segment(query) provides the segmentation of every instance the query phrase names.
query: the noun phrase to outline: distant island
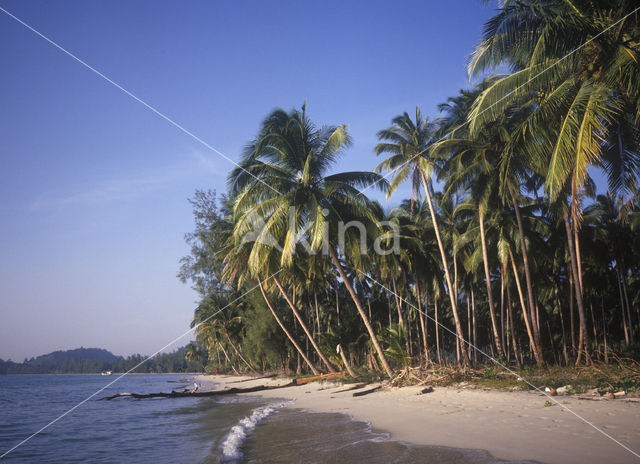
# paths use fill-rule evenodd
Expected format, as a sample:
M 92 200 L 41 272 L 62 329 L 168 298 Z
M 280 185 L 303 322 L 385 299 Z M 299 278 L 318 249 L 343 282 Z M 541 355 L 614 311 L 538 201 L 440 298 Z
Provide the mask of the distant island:
M 100 373 L 105 371 L 120 372 L 126 372 L 142 362 L 147 356 L 139 354 L 134 354 L 127 357 L 117 356 L 107 350 L 99 348 L 81 348 L 56 351 L 30 359 L 26 359 L 21 363 L 0 359 L 0 375 L 13 374 L 81 374 Z M 199 360 L 189 361 L 185 360 L 185 347 L 180 347 L 175 352 L 159 354 L 152 359 L 144 363 L 133 372 L 140 373 L 199 372 L 203 370 L 203 365 Z

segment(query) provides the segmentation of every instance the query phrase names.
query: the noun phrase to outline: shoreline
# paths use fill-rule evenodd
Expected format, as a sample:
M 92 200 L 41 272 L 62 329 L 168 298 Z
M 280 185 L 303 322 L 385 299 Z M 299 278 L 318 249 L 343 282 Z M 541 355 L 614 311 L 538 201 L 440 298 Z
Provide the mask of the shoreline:
M 544 406 L 547 396 L 532 392 L 512 392 L 436 387 L 432 393 L 420 394 L 423 387 L 406 387 L 381 390 L 359 397 L 353 397 L 353 391 L 342 391 L 353 385 L 330 382 L 315 382 L 299 386 L 241 394 L 273 399 L 280 398 L 294 400 L 288 407 L 304 409 L 313 412 L 345 413 L 357 420 L 368 422 L 373 428 L 390 433 L 391 440 L 420 445 L 486 450 L 497 459 L 512 460 L 531 460 L 547 464 L 578 464 L 612 462 L 618 463 L 639 462 L 637 457 L 560 405 Z M 636 452 L 640 451 L 640 404 L 622 400 L 600 401 L 588 401 L 569 396 L 555 397 L 561 404 Z M 217 389 L 263 385 L 283 385 L 291 380 L 280 378 L 256 379 L 240 376 L 197 375 L 200 381 L 217 383 Z

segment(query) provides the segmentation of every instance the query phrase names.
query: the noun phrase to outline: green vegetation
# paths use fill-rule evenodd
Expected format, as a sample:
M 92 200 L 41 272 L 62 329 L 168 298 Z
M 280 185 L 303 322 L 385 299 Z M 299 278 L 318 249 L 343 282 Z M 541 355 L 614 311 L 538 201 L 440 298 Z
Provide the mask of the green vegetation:
M 340 343 L 350 365 L 364 378 L 393 377 L 400 383 L 427 378 L 492 385 L 506 382 L 509 388 L 530 388 L 510 374 L 503 378 L 506 366 L 538 385 L 637 388 L 639 375 L 619 355 L 638 360 L 640 351 L 640 204 L 637 181 L 640 170 L 640 13 L 624 17 L 635 8 L 633 1 L 505 1 L 485 27 L 483 38 L 470 57 L 469 73 L 476 78 L 498 68 L 511 70 L 508 74 L 494 75 L 440 104 L 438 118 L 430 119 L 419 110 L 392 118 L 390 126 L 379 131 L 375 154 L 383 158 L 373 172 L 341 172 L 337 163 L 351 143 L 346 125 L 316 127 L 304 107 L 289 112 L 277 109 L 268 115 L 228 179 L 228 191 L 221 195 L 211 191 L 198 191 L 192 201 L 197 228 L 186 237 L 192 252 L 182 260 L 179 278 L 194 285 L 201 298 L 193 320 L 198 342 L 208 354 L 208 371 L 318 373 L 344 369 L 335 347 Z M 376 188 L 391 197 L 403 183 L 410 185 L 410 197 L 388 212 L 369 196 Z M 591 176 L 598 168 L 608 176 L 608 190 L 597 195 Z
M 54 352 L 29 359 L 25 359 L 23 363 L 17 363 L 0 359 L 0 374 L 81 374 L 100 373 L 105 371 L 120 372 L 126 372 L 141 363 L 143 364 L 133 372 L 141 373 L 201 372 L 207 359 L 199 357 L 189 359 L 185 355 L 189 350 L 189 346 L 178 349 L 171 353 L 162 353 L 143 363 L 147 356 L 136 354 L 127 357 L 117 356 L 104 349 L 86 348 Z

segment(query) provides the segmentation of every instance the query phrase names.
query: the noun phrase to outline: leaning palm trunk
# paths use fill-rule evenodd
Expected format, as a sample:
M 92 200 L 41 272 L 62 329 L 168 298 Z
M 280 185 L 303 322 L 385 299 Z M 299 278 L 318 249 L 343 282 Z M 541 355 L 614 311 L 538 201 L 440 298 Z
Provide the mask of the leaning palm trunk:
M 627 323 L 627 311 L 625 311 L 625 302 L 623 296 L 622 288 L 621 283 L 621 274 L 618 268 L 617 272 L 619 296 L 621 305 L 622 315 L 622 321 L 625 340 L 625 346 L 629 347 L 630 340 L 628 328 Z
M 488 257 L 484 224 L 484 214 L 481 207 L 479 207 L 478 214 L 483 258 L 486 284 L 486 287 L 488 295 L 488 299 L 491 323 L 497 351 L 500 356 L 505 356 L 497 326 L 495 313 L 495 309 L 491 285 L 489 265 L 488 262 Z
M 364 309 L 347 276 L 338 258 L 335 250 L 333 246 L 327 242 L 325 242 L 330 253 L 333 262 L 336 267 L 341 278 L 352 298 L 369 334 L 372 342 L 385 371 L 390 379 L 393 375 L 393 372 L 386 358 Z
M 232 369 L 236 374 L 236 375 L 240 375 L 233 363 L 231 361 L 226 350 L 224 348 L 221 343 L 218 343 L 218 345 L 221 349 L 222 350 L 225 357 Z
M 580 330 L 579 332 L 578 351 L 576 362 L 576 365 L 579 365 L 583 350 L 587 361 L 589 362 L 588 339 L 588 334 L 586 324 L 586 319 L 582 293 L 580 287 L 577 264 L 572 232 L 568 214 L 565 211 L 564 218 L 565 229 L 570 256 L 570 263 L 574 284 L 576 300 L 578 310 Z
M 250 370 L 252 372 L 257 375 L 259 375 L 259 373 L 248 361 L 242 354 L 239 349 L 231 339 L 231 338 L 229 334 L 225 329 L 225 335 L 230 345 L 238 356 L 242 361 Z
M 457 305 L 447 262 L 439 230 L 428 183 L 424 173 L 421 173 L 421 176 L 425 191 L 428 204 L 441 257 L 444 269 L 447 286 L 456 328 L 456 331 L 459 345 L 462 352 L 463 361 L 465 366 L 469 366 L 470 362 L 467 350 L 463 343 L 464 337 L 460 320 L 457 309 Z
M 295 305 L 286 292 L 277 278 L 273 277 L 274 282 L 290 307 L 296 318 L 300 324 L 316 352 L 329 371 L 330 372 L 335 374 L 336 370 L 323 353 L 300 315 Z
M 315 375 L 319 375 L 320 373 L 309 359 L 284 325 L 275 311 L 270 302 L 265 292 L 261 282 L 259 282 L 259 287 L 264 299 L 272 314 L 274 318 L 289 340 L 293 345 L 297 351 L 311 370 Z

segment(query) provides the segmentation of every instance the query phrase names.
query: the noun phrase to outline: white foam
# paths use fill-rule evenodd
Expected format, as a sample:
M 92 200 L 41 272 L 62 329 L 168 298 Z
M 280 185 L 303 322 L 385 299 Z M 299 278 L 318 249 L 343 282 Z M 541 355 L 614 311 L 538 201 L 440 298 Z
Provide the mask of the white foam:
M 283 401 L 285 402 L 276 403 L 254 409 L 249 416 L 245 417 L 236 425 L 231 428 L 222 443 L 221 447 L 222 457 L 224 462 L 232 462 L 240 460 L 242 457 L 241 447 L 249 434 L 253 431 L 258 423 L 272 414 L 278 409 L 293 403 L 290 401 Z

